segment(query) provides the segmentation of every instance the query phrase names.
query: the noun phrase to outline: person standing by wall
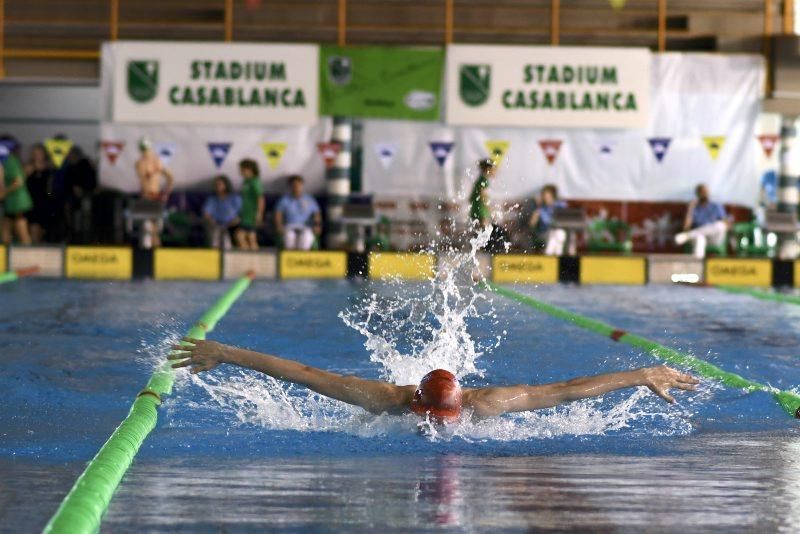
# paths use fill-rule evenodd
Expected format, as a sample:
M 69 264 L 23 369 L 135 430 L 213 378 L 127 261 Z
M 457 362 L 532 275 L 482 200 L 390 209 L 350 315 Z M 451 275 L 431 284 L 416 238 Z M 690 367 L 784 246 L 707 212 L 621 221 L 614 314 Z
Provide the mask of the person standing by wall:
M 283 196 L 276 206 L 275 219 L 276 233 L 283 238 L 283 248 L 287 249 L 310 250 L 313 245 L 315 237 L 321 234 L 321 210 L 315 199 L 310 195 L 304 193 L 304 179 L 298 175 L 294 175 L 289 178 L 290 193 Z
M 26 214 L 33 208 L 33 203 L 26 185 L 26 178 L 19 157 L 19 143 L 13 142 L 14 147 L 2 167 L 3 175 L 0 181 L 0 201 L 3 201 L 4 213 L 0 227 L 0 240 L 8 246 L 12 241 L 13 234 L 21 244 L 30 245 L 31 241 Z M 16 141 L 12 138 L 4 137 L 3 140 Z
M 26 168 L 27 180 L 27 186 L 32 198 L 33 204 L 29 217 L 31 236 L 33 242 L 62 242 L 65 238 L 65 208 L 63 195 L 58 191 L 55 172 L 49 156 L 43 144 L 39 143 L 32 147 L 30 154 L 30 161 Z
M 236 233 L 237 246 L 244 249 L 258 250 L 257 230 L 263 223 L 265 205 L 264 192 L 257 163 L 251 159 L 243 159 L 239 164 L 241 174 L 243 178 L 243 183 L 241 195 L 242 203 L 240 214 L 240 223 Z
M 470 209 L 469 213 L 470 219 L 473 225 L 477 226 L 479 230 L 491 225 L 492 221 L 492 216 L 489 204 L 488 188 L 491 180 L 495 175 L 496 169 L 496 165 L 493 159 L 488 158 L 478 161 L 477 166 L 479 171 L 479 175 L 473 185 L 469 199 L 470 201 Z
M 167 201 L 172 189 L 174 180 L 171 171 L 165 167 L 153 149 L 150 141 L 143 137 L 138 144 L 141 154 L 135 165 L 138 178 L 140 182 L 141 194 L 141 199 L 163 206 Z M 159 219 L 143 221 L 142 248 L 151 248 L 160 246 L 160 227 L 163 222 Z M 167 181 L 162 189 L 161 182 L 163 177 Z

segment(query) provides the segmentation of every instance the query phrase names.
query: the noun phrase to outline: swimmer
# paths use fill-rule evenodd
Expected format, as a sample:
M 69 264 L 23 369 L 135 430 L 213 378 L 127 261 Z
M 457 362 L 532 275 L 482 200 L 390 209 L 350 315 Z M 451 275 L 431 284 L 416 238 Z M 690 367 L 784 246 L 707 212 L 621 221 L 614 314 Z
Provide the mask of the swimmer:
M 418 385 L 397 386 L 383 381 L 362 379 L 355 376 L 345 376 L 304 365 L 298 362 L 222 344 L 217 342 L 184 337 L 185 345 L 174 345 L 168 360 L 181 360 L 171 366 L 175 368 L 190 367 L 193 374 L 213 369 L 223 362 L 261 372 L 278 379 L 300 385 L 320 394 L 349 404 L 359 406 L 374 414 L 386 413 L 399 415 L 410 412 L 439 423 L 457 421 L 465 412 L 480 418 L 496 416 L 506 413 L 527 411 L 548 408 L 580 399 L 599 396 L 612 391 L 643 385 L 670 404 L 676 402 L 668 390 L 673 389 L 693 391 L 699 380 L 665 366 L 658 366 L 572 379 L 567 381 L 538 385 L 517 385 L 501 387 L 461 388 L 455 376 L 449 371 L 438 369 L 426 374 Z

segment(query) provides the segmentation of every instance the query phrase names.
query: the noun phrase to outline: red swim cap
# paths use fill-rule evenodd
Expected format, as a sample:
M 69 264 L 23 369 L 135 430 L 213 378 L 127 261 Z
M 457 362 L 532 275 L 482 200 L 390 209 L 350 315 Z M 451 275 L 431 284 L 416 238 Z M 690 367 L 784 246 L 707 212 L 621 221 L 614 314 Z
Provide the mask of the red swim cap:
M 459 418 L 462 408 L 462 394 L 460 386 L 455 376 L 447 370 L 435 369 L 423 377 L 411 403 L 410 407 L 412 412 L 423 417 L 427 414 L 441 421 L 451 421 Z

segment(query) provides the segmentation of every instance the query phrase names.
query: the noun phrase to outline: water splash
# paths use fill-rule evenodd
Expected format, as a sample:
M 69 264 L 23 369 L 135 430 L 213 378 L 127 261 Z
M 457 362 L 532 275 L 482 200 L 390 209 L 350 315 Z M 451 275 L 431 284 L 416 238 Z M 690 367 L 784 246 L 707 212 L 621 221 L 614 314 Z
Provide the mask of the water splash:
M 451 247 L 439 253 L 440 263 L 435 275 L 424 287 L 413 287 L 396 280 L 377 286 L 369 296 L 339 314 L 344 323 L 364 336 L 364 345 L 370 355 L 370 360 L 380 365 L 382 378 L 395 384 L 415 384 L 426 373 L 437 368 L 448 369 L 460 379 L 470 375 L 483 376 L 484 371 L 478 367 L 477 361 L 485 352 L 493 350 L 501 341 L 502 335 L 487 346 L 473 339 L 468 328 L 468 320 L 480 317 L 496 318 L 494 309 L 480 314 L 477 307 L 480 300 L 486 300 L 486 294 L 477 289 L 475 282 L 481 280 L 478 251 L 486 245 L 491 234 L 491 228 L 487 228 L 471 239 L 469 251 L 463 253 Z
M 585 400 L 552 409 L 514 414 L 482 421 L 465 417 L 457 423 L 441 427 L 422 422 L 415 416 L 373 416 L 362 410 L 252 371 L 228 368 L 199 375 L 181 374 L 176 390 L 194 399 L 190 386 L 201 389 L 213 402 L 214 409 L 241 423 L 279 430 L 343 432 L 362 437 L 419 434 L 432 441 L 462 440 L 466 442 L 511 441 L 605 434 L 617 432 L 640 432 L 650 435 L 671 435 L 690 433 L 691 402 L 666 411 L 662 402 L 642 388 L 628 394 L 618 394 L 619 401 L 611 406 L 601 398 Z M 490 319 L 498 331 L 502 328 L 487 293 L 480 288 L 482 279 L 479 252 L 488 242 L 492 229 L 488 227 L 471 238 L 466 252 L 449 246 L 437 251 L 440 261 L 434 277 L 426 283 L 414 285 L 396 280 L 370 284 L 368 294 L 355 302 L 339 314 L 345 325 L 362 334 L 371 361 L 379 365 L 382 379 L 398 384 L 414 384 L 427 372 L 436 368 L 447 368 L 461 380 L 484 377 L 479 360 L 497 348 L 505 335 L 504 330 L 489 341 L 473 339 L 469 327 L 471 319 Z M 171 413 L 186 401 L 177 396 L 166 402 L 167 414 Z

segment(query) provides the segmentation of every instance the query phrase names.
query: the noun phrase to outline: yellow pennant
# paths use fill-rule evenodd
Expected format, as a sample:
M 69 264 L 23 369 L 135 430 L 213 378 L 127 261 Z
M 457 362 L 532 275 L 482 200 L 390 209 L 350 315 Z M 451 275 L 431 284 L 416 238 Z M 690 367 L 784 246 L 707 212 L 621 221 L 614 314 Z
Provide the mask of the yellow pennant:
M 270 143 L 266 142 L 261 144 L 262 149 L 271 169 L 275 170 L 280 164 L 287 148 L 287 143 L 281 142 L 276 142 Z
M 510 141 L 500 140 L 486 140 L 485 146 L 489 156 L 495 163 L 497 165 L 501 164 L 503 159 L 508 151 L 510 145 Z
M 616 10 L 620 10 L 624 8 L 626 3 L 626 0 L 609 0 L 609 2 L 612 8 Z
M 712 160 L 716 160 L 724 144 L 726 137 L 724 136 L 703 136 L 703 141 L 709 153 Z
M 56 169 L 60 168 L 73 145 L 73 142 L 67 139 L 59 139 L 51 138 L 44 141 L 45 148 L 53 163 Z

